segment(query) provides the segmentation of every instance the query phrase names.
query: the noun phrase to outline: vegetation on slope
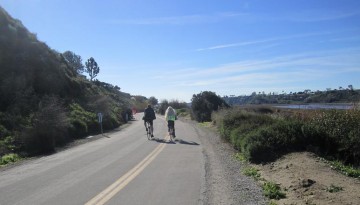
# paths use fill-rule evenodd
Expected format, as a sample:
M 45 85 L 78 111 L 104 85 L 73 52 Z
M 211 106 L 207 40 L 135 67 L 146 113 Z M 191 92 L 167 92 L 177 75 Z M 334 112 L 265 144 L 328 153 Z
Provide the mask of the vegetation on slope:
M 120 91 L 119 87 L 94 79 L 97 75 L 91 76 L 91 81 L 80 73 L 84 70 L 81 61 L 81 57 L 71 52 L 59 53 L 37 39 L 36 35 L 29 32 L 20 21 L 12 18 L 4 9 L 0 7 L 0 128 L 0 157 L 6 157 L 1 161 L 4 163 L 16 158 L 12 153 L 24 156 L 53 152 L 55 147 L 64 145 L 72 140 L 100 132 L 99 127 L 97 113 L 103 113 L 103 126 L 105 130 L 113 129 L 126 122 L 126 114 L 130 118 L 132 113 L 130 108 L 137 104 L 131 99 L 131 95 Z M 96 69 L 100 68 L 96 65 Z
M 298 111 L 276 110 L 269 108 L 262 107 L 256 108 L 236 108 L 224 109 L 217 112 L 213 113 L 212 118 L 222 136 L 233 144 L 235 148 L 242 152 L 247 159 L 256 162 L 271 161 L 286 153 L 306 150 L 311 151 L 329 158 L 339 160 L 347 164 L 358 166 L 360 165 L 360 110 L 355 109 L 351 110 L 308 110 Z

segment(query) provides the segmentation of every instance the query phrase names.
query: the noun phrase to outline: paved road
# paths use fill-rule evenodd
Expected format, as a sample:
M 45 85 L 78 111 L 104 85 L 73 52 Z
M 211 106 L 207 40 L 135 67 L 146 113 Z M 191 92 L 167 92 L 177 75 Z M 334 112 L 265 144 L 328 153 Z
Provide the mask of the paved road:
M 202 198 L 204 179 L 204 162 L 201 145 L 194 128 L 180 121 L 176 121 L 177 142 L 169 143 L 167 139 L 166 124 L 163 118 L 159 116 L 154 122 L 154 132 L 156 140 L 147 141 L 143 124 L 141 120 L 142 114 L 138 114 L 132 124 L 118 132 L 109 133 L 106 137 L 71 148 L 53 155 L 35 159 L 18 166 L 0 172 L 0 205 L 31 204 L 49 204 L 53 205 L 76 204 L 154 204 L 158 205 L 165 204 L 202 204 Z

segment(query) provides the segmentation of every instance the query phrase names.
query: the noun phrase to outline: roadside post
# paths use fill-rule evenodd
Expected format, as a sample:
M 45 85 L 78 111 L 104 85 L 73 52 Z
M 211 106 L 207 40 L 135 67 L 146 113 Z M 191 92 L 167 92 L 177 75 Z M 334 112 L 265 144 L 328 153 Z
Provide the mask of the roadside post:
M 102 124 L 103 114 L 102 113 L 98 113 L 98 121 L 100 126 L 101 132 L 102 135 L 103 133 L 103 128 Z

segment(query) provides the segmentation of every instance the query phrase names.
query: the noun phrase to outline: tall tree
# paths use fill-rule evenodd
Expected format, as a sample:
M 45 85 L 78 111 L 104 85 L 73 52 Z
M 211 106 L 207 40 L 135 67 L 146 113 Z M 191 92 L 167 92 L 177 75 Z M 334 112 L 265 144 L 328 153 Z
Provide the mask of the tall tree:
M 207 121 L 211 121 L 211 114 L 213 111 L 217 111 L 220 107 L 229 107 L 229 106 L 220 96 L 216 95 L 216 93 L 209 91 L 205 91 L 196 95 L 194 94 L 192 98 L 192 110 L 194 114 L 197 121 L 202 122 Z
M 158 99 L 157 99 L 153 96 L 151 96 L 148 101 L 152 106 L 153 104 L 153 106 L 158 104 Z
M 89 75 L 91 81 L 97 76 L 100 70 L 100 69 L 97 63 L 94 59 L 92 56 L 90 59 L 89 58 L 85 64 L 86 66 L 86 71 Z
M 348 87 L 352 92 L 353 88 L 353 85 L 348 85 Z
M 75 53 L 71 51 L 67 51 L 63 53 L 63 56 L 67 62 L 73 69 L 76 72 L 80 74 L 84 72 L 84 65 L 83 65 L 81 56 L 75 54 Z

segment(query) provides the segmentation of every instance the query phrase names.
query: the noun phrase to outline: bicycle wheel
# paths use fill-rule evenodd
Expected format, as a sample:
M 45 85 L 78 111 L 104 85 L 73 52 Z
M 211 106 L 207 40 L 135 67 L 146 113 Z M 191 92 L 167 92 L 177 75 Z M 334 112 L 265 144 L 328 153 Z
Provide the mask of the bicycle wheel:
M 154 138 L 153 137 L 153 126 L 149 125 L 149 127 L 150 139 Z
M 151 127 L 149 122 L 146 123 L 147 132 L 147 136 L 148 140 L 151 140 Z
M 172 127 L 171 126 L 169 133 L 171 142 L 172 141 L 173 143 L 174 139 L 174 131 Z

